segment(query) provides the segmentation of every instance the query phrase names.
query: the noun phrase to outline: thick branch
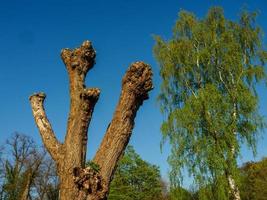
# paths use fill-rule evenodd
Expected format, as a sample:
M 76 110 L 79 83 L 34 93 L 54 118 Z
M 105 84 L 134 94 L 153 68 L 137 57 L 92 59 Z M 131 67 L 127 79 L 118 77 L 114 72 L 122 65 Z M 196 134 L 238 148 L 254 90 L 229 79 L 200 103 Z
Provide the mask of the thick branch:
M 50 123 L 47 117 L 44 109 L 43 104 L 45 97 L 46 97 L 44 93 L 38 93 L 31 96 L 30 95 L 30 100 L 32 108 L 33 115 L 37 126 L 41 135 L 44 144 L 50 154 L 55 161 L 58 161 L 61 153 L 62 144 L 57 140 L 53 131 Z
M 73 49 L 74 50 L 67 49 L 63 49 L 61 52 L 61 57 L 63 61 L 66 66 L 68 72 L 70 84 L 70 89 L 71 99 L 75 98 L 73 97 L 78 97 L 80 92 L 85 88 L 84 83 L 86 76 L 87 72 L 94 66 L 96 54 L 90 41 L 86 41 L 82 43 L 81 47 Z
M 144 100 L 148 98 L 148 92 L 153 88 L 152 83 L 152 72 L 150 67 L 146 64 L 142 62 L 136 62 L 130 66 L 123 79 L 122 84 L 122 89 L 118 105 L 115 112 L 112 120 L 110 124 L 99 148 L 94 158 L 94 162 L 98 164 L 101 170 L 101 174 L 106 183 L 109 184 L 111 180 L 113 174 L 116 168 L 117 163 L 119 159 L 122 155 L 127 145 L 131 135 L 134 124 L 134 120 L 137 111 L 142 104 Z
M 70 85 L 70 97 L 71 101 L 70 106 L 70 111 L 69 115 L 67 128 L 67 132 L 64 144 L 67 149 L 71 149 L 71 151 L 66 151 L 76 156 L 67 155 L 69 157 L 76 158 L 73 162 L 78 166 L 82 166 L 85 164 L 87 141 L 87 132 L 94 108 L 95 105 L 99 97 L 100 90 L 96 88 L 85 88 L 85 80 L 87 72 L 92 68 L 95 63 L 95 57 L 96 55 L 91 43 L 90 41 L 85 41 L 80 47 L 72 50 L 68 49 L 62 50 L 61 56 L 66 66 L 68 72 Z

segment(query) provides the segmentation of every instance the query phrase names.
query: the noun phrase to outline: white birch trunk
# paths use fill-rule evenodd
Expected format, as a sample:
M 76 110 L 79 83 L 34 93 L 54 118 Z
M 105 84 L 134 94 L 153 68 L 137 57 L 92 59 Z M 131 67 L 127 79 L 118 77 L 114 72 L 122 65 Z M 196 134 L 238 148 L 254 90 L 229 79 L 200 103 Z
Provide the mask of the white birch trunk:
M 228 183 L 231 191 L 230 191 L 233 197 L 233 200 L 241 200 L 239 189 L 237 185 L 235 180 L 234 179 L 231 174 L 227 174 Z M 234 102 L 234 108 L 233 117 L 235 123 L 236 120 L 236 114 L 237 116 L 236 109 L 236 105 Z M 231 146 L 231 151 L 233 157 L 235 153 L 235 147 L 233 146 Z M 236 138 L 236 134 L 237 134 L 235 130 L 234 129 L 233 133 Z

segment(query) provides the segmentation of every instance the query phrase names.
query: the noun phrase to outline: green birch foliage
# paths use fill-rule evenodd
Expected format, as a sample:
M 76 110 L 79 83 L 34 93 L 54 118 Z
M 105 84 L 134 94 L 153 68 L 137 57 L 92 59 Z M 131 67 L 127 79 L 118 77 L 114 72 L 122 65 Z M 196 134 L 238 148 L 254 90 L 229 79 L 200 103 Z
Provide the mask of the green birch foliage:
M 163 143 L 168 139 L 172 148 L 168 161 L 171 167 L 170 180 L 173 185 L 179 185 L 182 180 L 181 170 L 185 168 L 189 170 L 189 174 L 194 177 L 195 182 L 198 186 L 200 199 L 211 198 L 221 200 L 229 198 L 229 190 L 225 174 L 231 174 L 237 182 L 239 176 L 237 166 L 236 159 L 240 152 L 240 145 L 246 143 L 256 154 L 256 143 L 257 135 L 264 125 L 262 117 L 258 111 L 258 99 L 255 86 L 266 77 L 264 66 L 267 58 L 267 53 L 261 45 L 262 37 L 260 28 L 256 24 L 255 20 L 257 14 L 243 11 L 238 22 L 229 20 L 224 17 L 223 8 L 213 7 L 203 19 L 199 19 L 192 13 L 185 11 L 181 11 L 173 29 L 173 37 L 166 41 L 159 36 L 155 37 L 156 43 L 154 49 L 155 56 L 160 66 L 160 74 L 162 78 L 161 92 L 159 98 L 161 109 L 167 118 L 162 125 Z

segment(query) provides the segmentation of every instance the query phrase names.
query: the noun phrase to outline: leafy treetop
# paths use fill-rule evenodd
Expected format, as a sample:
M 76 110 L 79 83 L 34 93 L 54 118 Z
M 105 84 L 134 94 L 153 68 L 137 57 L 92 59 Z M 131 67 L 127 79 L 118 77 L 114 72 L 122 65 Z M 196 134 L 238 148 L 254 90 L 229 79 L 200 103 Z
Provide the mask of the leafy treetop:
M 264 66 L 267 58 L 267 54 L 262 45 L 262 36 L 261 31 L 255 20 L 258 13 L 242 11 L 238 22 L 226 19 L 221 7 L 212 7 L 203 19 L 199 19 L 192 13 L 185 11 L 181 11 L 173 29 L 173 37 L 169 40 L 164 40 L 159 35 L 155 37 L 156 43 L 154 50 L 155 56 L 160 65 L 160 74 L 162 78 L 161 92 L 159 98 L 162 112 L 166 115 L 166 119 L 163 123 L 161 129 L 164 142 L 168 139 L 172 147 L 171 154 L 168 159 L 171 166 L 170 179 L 173 186 L 182 182 L 181 170 L 186 167 L 200 188 L 211 183 L 216 186 L 212 193 L 216 199 L 227 199 L 229 194 L 226 174 L 230 174 L 237 181 L 238 175 L 236 159 L 240 152 L 240 144 L 246 142 L 256 153 L 256 145 L 257 133 L 265 126 L 262 117 L 258 111 L 258 98 L 255 86 L 266 77 Z M 203 199 L 207 196 L 203 193 Z

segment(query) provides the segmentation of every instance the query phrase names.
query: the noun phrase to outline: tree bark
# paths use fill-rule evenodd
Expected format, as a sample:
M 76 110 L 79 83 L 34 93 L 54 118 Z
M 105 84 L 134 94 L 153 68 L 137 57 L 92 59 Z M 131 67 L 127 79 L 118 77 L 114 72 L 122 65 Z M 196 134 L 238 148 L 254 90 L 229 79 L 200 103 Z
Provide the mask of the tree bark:
M 227 177 L 229 186 L 231 191 L 231 193 L 233 200 L 241 200 L 239 189 L 237 186 L 236 182 L 235 181 L 231 175 L 228 175 Z
M 227 169 L 226 170 L 226 177 L 228 181 L 228 184 L 230 189 L 231 197 L 234 200 L 241 200 L 240 192 L 237 184 L 235 180 L 231 174 L 229 173 Z M 235 147 L 233 146 L 231 146 L 231 156 L 234 157 L 235 153 Z M 236 133 L 234 133 L 235 138 L 236 137 Z
M 237 184 L 231 173 L 229 173 L 226 169 L 226 175 L 228 182 L 228 184 L 230 189 L 231 197 L 234 200 L 241 200 L 239 189 Z M 230 156 L 232 160 L 236 160 L 236 150 L 234 145 L 232 143 L 230 146 L 231 151 L 230 152 Z M 237 116 L 237 107 L 236 103 L 233 104 L 233 111 L 232 115 L 233 119 L 233 123 L 236 124 Z M 236 134 L 237 136 L 236 128 L 234 128 L 233 130 L 233 134 L 235 141 L 236 139 Z M 234 98 L 234 102 L 235 102 L 236 102 L 236 98 Z M 234 84 L 233 78 L 232 80 L 233 84 Z
M 147 92 L 152 89 L 152 83 L 151 79 L 152 73 L 150 68 L 145 64 L 141 62 L 136 63 L 132 64 L 122 81 L 122 90 L 118 104 L 112 120 L 107 129 L 106 133 L 98 150 L 94 158 L 94 162 L 98 164 L 101 170 L 101 174 L 105 182 L 109 184 L 116 167 L 116 165 L 126 146 L 130 138 L 134 124 L 134 120 L 137 111 L 142 104 L 143 101 L 148 98 Z
M 110 183 L 118 161 L 122 155 L 129 141 L 134 125 L 134 119 L 139 108 L 142 104 L 144 100 L 148 98 L 148 93 L 152 88 L 152 73 L 150 67 L 146 64 L 142 62 L 137 62 L 132 64 L 123 79 L 121 95 L 115 113 L 99 148 L 94 158 L 93 162 L 100 167 L 99 171 L 90 167 L 85 168 L 87 140 L 87 133 L 89 125 L 95 105 L 99 97 L 100 90 L 96 88 L 85 88 L 85 82 L 86 74 L 93 66 L 95 62 L 95 52 L 90 41 L 85 41 L 80 47 L 73 50 L 68 49 L 64 49 L 61 54 L 62 59 L 66 66 L 69 75 L 70 95 L 70 111 L 67 126 L 67 131 L 64 142 L 61 144 L 56 138 L 51 125 L 45 113 L 43 105 L 45 97 L 45 93 L 38 93 L 31 96 L 30 100 L 35 121 L 41 135 L 44 144 L 50 154 L 56 163 L 60 182 L 60 200 L 70 200 L 75 199 L 82 200 L 99 200 L 106 199 Z

